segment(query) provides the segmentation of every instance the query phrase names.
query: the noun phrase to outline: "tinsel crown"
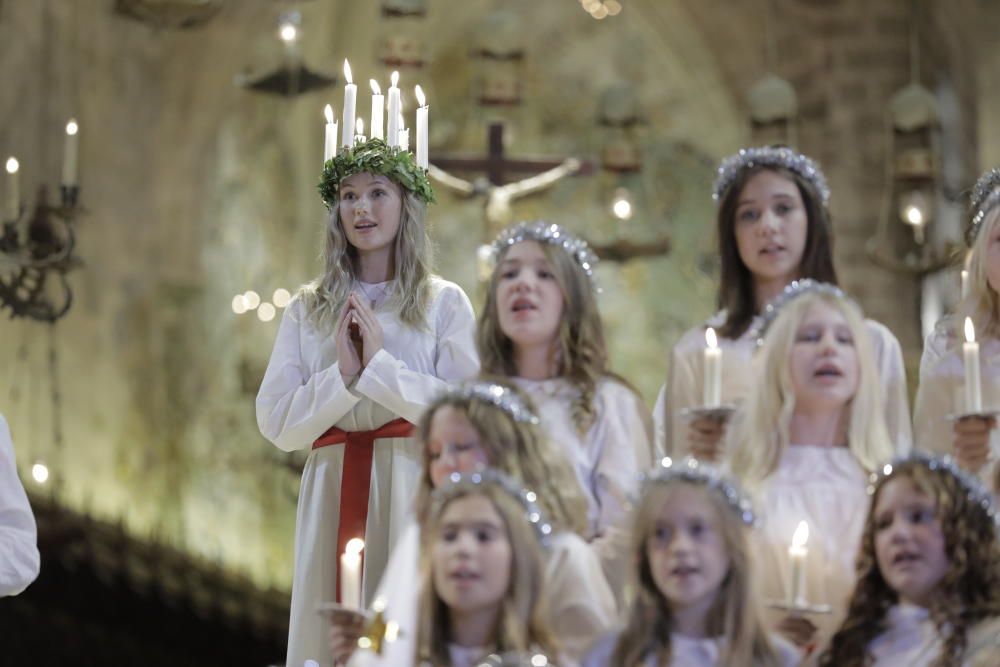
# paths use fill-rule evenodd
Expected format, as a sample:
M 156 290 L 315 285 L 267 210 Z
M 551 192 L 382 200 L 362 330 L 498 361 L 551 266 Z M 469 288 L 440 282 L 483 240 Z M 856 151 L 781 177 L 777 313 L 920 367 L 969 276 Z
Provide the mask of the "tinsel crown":
M 966 240 L 969 247 L 973 245 L 979 232 L 982 223 L 988 213 L 1000 204 L 1000 167 L 996 167 L 983 174 L 978 180 L 973 189 L 970 199 L 970 207 L 973 213 L 969 226 L 966 232 Z
M 641 477 L 641 492 L 644 496 L 652 485 L 670 483 L 676 481 L 687 482 L 702 485 L 720 494 L 731 509 L 746 526 L 754 526 L 756 519 L 751 500 L 734 481 L 723 475 L 719 469 L 689 456 L 676 461 L 668 457 L 664 457 L 656 468 Z
M 719 202 L 744 170 L 759 167 L 783 168 L 792 171 L 811 183 L 821 198 L 824 206 L 829 204 L 830 190 L 822 170 L 812 159 L 787 147 L 766 146 L 762 147 L 740 149 L 737 153 L 724 159 L 717 168 L 717 176 L 713 189 L 713 199 Z
M 794 280 L 785 287 L 782 292 L 767 303 L 762 311 L 759 323 L 751 333 L 756 340 L 758 346 L 762 346 L 767 332 L 785 306 L 799 297 L 811 293 L 826 294 L 849 302 L 853 304 L 853 300 L 837 286 L 807 278 L 806 279 Z
M 328 210 L 332 210 L 339 199 L 339 188 L 343 179 L 356 174 L 365 172 L 386 176 L 425 202 L 430 203 L 435 201 L 434 192 L 426 171 L 417 166 L 412 152 L 398 148 L 390 148 L 382 139 L 372 138 L 363 143 L 358 143 L 344 148 L 334 157 L 325 163 L 318 187 L 322 199 Z
M 447 398 L 464 399 L 475 399 L 492 405 L 506 413 L 516 421 L 536 425 L 541 422 L 526 402 L 520 395 L 508 387 L 493 382 L 478 380 L 480 381 L 466 381 L 446 390 L 443 396 Z
M 491 256 L 495 264 L 504 250 L 513 245 L 528 240 L 560 246 L 574 259 L 588 277 L 595 292 L 600 292 L 595 273 L 598 258 L 585 240 L 558 224 L 540 221 L 521 222 L 502 231 L 493 242 Z

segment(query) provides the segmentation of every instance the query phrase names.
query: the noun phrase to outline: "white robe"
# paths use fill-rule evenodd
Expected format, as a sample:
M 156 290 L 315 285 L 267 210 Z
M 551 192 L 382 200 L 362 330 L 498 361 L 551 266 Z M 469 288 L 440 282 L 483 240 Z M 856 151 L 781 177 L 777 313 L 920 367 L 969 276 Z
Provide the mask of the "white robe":
M 928 453 L 954 455 L 953 436 L 953 424 L 946 417 L 965 412 L 965 377 L 962 345 L 950 332 L 950 319 L 944 319 L 926 339 L 921 360 L 919 385 L 914 410 L 914 428 L 917 448 Z M 1000 340 L 989 338 L 980 341 L 980 367 L 982 406 L 984 410 L 1000 410 Z M 978 473 L 985 484 L 991 487 L 995 467 L 1000 456 L 1000 431 L 994 428 L 989 437 L 992 458 Z
M 692 638 L 672 632 L 670 636 L 671 658 L 668 667 L 725 667 L 719 663 L 725 638 Z M 605 636 L 595 643 L 586 657 L 581 663 L 581 667 L 616 667 L 611 660 L 620 632 L 616 632 Z M 771 639 L 773 646 L 778 653 L 783 667 L 793 667 L 800 664 L 802 657 L 799 651 L 784 639 L 774 635 Z M 654 655 L 648 655 L 644 661 L 644 667 L 660 667 L 657 663 Z
M 36 523 L 23 486 L 18 476 L 12 440 L 6 420 L 0 414 L 0 597 L 15 595 L 23 591 L 38 576 L 40 568 L 40 557 L 37 545 L 37 534 Z
M 710 326 L 718 329 L 725 321 L 724 310 L 708 319 L 705 323 L 686 332 L 672 350 L 667 382 L 660 390 L 653 412 L 657 450 L 673 457 L 680 457 L 688 453 L 687 424 L 679 414 L 682 409 L 703 406 L 703 364 L 705 343 L 705 329 Z M 912 440 L 905 370 L 899 342 L 889 329 L 874 320 L 866 320 L 871 337 L 873 350 L 883 387 L 886 424 L 897 453 L 909 452 Z M 719 346 L 722 350 L 722 403 L 736 404 L 749 394 L 754 382 L 753 362 L 756 340 L 751 334 L 761 319 L 758 315 L 744 334 L 738 339 L 719 338 Z
M 332 425 L 349 432 L 370 431 L 400 417 L 416 424 L 427 405 L 448 386 L 445 381 L 467 379 L 479 371 L 474 342 L 475 320 L 469 299 L 456 284 L 434 277 L 426 329 L 419 330 L 402 323 L 396 314 L 378 308 L 375 314 L 383 330 L 383 349 L 378 351 L 351 387 L 345 386 L 340 373 L 333 334 L 317 331 L 306 319 L 301 301 L 296 300 L 286 309 L 256 404 L 258 424 L 263 435 L 285 451 L 307 448 Z M 309 658 L 325 667 L 331 664 L 326 620 L 316 612 L 319 604 L 335 600 L 338 519 L 344 447 L 334 445 L 310 451 L 303 473 L 296 518 L 295 559 L 287 665 L 299 667 Z M 364 600 L 370 600 L 410 509 L 421 468 L 421 455 L 413 438 L 388 438 L 375 441 L 367 520 L 363 583 Z
M 899 603 L 891 608 L 886 616 L 887 629 L 868 644 L 868 653 L 873 658 L 872 667 L 932 667 L 936 662 L 943 647 L 943 642 L 927 609 Z M 995 667 L 1000 664 L 1000 618 L 992 618 L 979 623 L 968 630 L 966 649 L 961 662 L 962 667 Z

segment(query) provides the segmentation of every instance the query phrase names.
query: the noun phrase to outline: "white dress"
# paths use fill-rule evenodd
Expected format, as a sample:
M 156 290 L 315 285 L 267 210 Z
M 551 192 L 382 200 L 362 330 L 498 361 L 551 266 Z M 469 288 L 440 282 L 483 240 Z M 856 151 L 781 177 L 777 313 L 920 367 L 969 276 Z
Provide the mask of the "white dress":
M 948 416 L 965 412 L 965 377 L 962 344 L 950 332 L 950 317 L 939 323 L 926 339 L 921 360 L 919 385 L 914 410 L 914 427 L 917 448 L 928 453 L 953 455 L 953 425 Z M 1000 410 L 1000 340 L 989 338 L 980 341 L 980 367 L 982 406 L 984 410 Z M 1000 454 L 1000 431 L 994 428 L 989 437 L 993 458 L 978 472 L 985 484 L 991 485 L 993 472 Z
M 868 653 L 874 660 L 871 667 L 933 667 L 943 647 L 943 642 L 927 609 L 911 605 L 899 604 L 892 607 L 886 616 L 887 629 L 868 645 Z M 1000 617 L 980 622 L 967 632 L 966 649 L 961 663 L 962 667 L 995 667 L 1000 664 Z
M 383 330 L 383 347 L 349 388 L 344 385 L 337 361 L 335 337 L 316 330 L 306 319 L 302 304 L 297 299 L 286 309 L 256 404 L 258 424 L 263 435 L 284 451 L 307 448 L 332 425 L 349 432 L 371 431 L 400 418 L 416 424 L 426 406 L 447 387 L 446 381 L 466 379 L 478 373 L 478 362 L 474 344 L 475 319 L 469 299 L 456 284 L 434 277 L 426 329 L 418 330 L 401 322 L 396 314 L 377 308 L 375 314 Z M 299 667 L 309 658 L 325 667 L 331 664 L 326 620 L 316 612 L 319 604 L 336 600 L 337 545 L 341 479 L 345 447 L 337 445 L 311 450 L 303 472 L 296 519 L 295 558 L 287 665 Z M 363 597 L 370 600 L 410 509 L 421 468 L 421 454 L 413 438 L 396 437 L 375 440 L 365 535 Z
M 671 658 L 668 667 L 724 667 L 719 662 L 725 642 L 725 638 L 692 638 L 676 633 L 670 633 Z M 600 639 L 581 663 L 581 667 L 613 667 L 611 660 L 620 632 L 615 632 Z M 802 657 L 799 651 L 784 639 L 774 635 L 771 640 L 780 657 L 782 667 L 793 667 L 800 664 Z M 644 667 L 660 667 L 657 663 L 654 655 L 648 655 L 644 662 Z
M 790 595 L 792 568 L 788 551 L 795 531 L 800 521 L 807 521 L 809 530 L 804 568 L 804 596 L 809 605 L 831 605 L 832 614 L 807 616 L 819 629 L 817 640 L 820 646 L 836 631 L 846 614 L 847 604 L 855 582 L 855 562 L 868 510 L 867 474 L 847 447 L 827 447 L 793 444 L 787 448 L 776 471 L 762 482 L 755 501 L 759 524 L 751 534 L 758 581 L 757 591 L 765 605 L 769 601 L 786 601 Z M 767 615 L 772 626 L 788 613 L 768 608 Z
M 23 591 L 39 575 L 40 557 L 37 545 L 37 534 L 36 523 L 23 486 L 18 476 L 12 440 L 6 419 L 0 414 L 0 597 L 15 595 Z
M 688 453 L 686 422 L 678 415 L 682 409 L 698 407 L 703 404 L 705 329 L 710 326 L 717 329 L 725 323 L 725 312 L 721 311 L 704 323 L 686 332 L 677 343 L 672 351 L 667 383 L 661 388 L 653 411 L 657 449 L 674 458 Z M 912 440 L 905 370 L 899 342 L 889 329 L 870 318 L 866 323 L 870 332 L 876 361 L 883 387 L 886 425 L 897 452 L 909 452 Z M 722 403 L 737 404 L 749 394 L 754 381 L 753 360 L 757 342 L 751 333 L 761 321 L 759 316 L 754 318 L 748 330 L 738 339 L 719 338 L 719 346 L 722 350 Z

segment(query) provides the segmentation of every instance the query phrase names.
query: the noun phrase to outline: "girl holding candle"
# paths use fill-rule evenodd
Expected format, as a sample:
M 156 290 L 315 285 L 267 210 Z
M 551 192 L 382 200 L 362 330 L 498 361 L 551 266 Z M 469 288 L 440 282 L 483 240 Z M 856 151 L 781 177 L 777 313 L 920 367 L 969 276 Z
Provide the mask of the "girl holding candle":
M 340 591 L 338 561 L 350 538 L 364 539 L 362 597 L 370 600 L 404 520 L 419 479 L 420 465 L 410 431 L 424 409 L 451 381 L 474 376 L 479 368 L 473 342 L 474 317 L 469 300 L 458 286 L 430 274 L 430 245 L 424 225 L 425 206 L 434 197 L 429 182 L 408 153 L 389 152 L 383 141 L 375 139 L 347 148 L 326 163 L 319 191 L 331 213 L 326 225 L 325 268 L 322 276 L 301 288 L 292 304 L 286 308 L 256 403 L 258 424 L 263 435 L 285 451 L 311 448 L 302 476 L 297 513 L 294 574 L 287 663 L 296 666 L 311 658 L 324 667 L 330 664 L 327 624 L 317 612 L 319 604 L 335 600 Z
M 810 641 L 815 622 L 822 637 L 829 636 L 844 613 L 846 598 L 854 580 L 854 560 L 868 503 L 866 485 L 868 473 L 893 457 L 895 450 L 884 424 L 881 389 L 869 332 L 860 309 L 836 287 L 804 279 L 791 284 L 768 308 L 760 330 L 765 334 L 759 360 L 761 372 L 729 435 L 730 467 L 757 497 L 761 524 L 757 533 L 761 586 L 766 599 L 778 602 L 831 604 L 833 615 L 803 617 L 795 613 L 780 620 L 780 629 L 802 646 Z
M 858 580 L 850 601 L 848 615 L 818 662 L 825 667 L 894 667 L 983 667 L 1000 665 L 1000 542 L 998 538 L 997 509 L 985 487 L 950 461 L 919 455 L 893 463 L 875 477 L 871 487 L 873 495 L 858 559 Z
M 623 629 L 598 641 L 583 663 L 584 667 L 677 667 L 693 665 L 739 667 L 754 667 L 794 665 L 799 663 L 799 653 L 788 643 L 766 632 L 754 590 L 748 531 L 755 520 L 749 500 L 728 480 L 711 466 L 690 458 L 674 463 L 667 457 L 659 469 L 647 478 L 633 513 L 631 547 L 636 592 Z
M 963 468 L 989 479 L 1000 449 L 1000 438 L 996 434 L 996 419 L 982 410 L 1000 408 L 1000 290 L 1000 167 L 986 173 L 974 187 L 971 204 L 972 218 L 965 237 L 970 247 L 968 294 L 960 303 L 955 316 L 944 318 L 926 340 L 920 367 L 920 378 L 914 414 L 918 448 L 924 451 L 952 455 Z M 963 416 L 949 421 L 949 415 Z
M 571 461 L 588 501 L 588 524 L 586 535 L 598 552 L 614 591 L 622 592 L 623 567 L 619 560 L 627 549 L 624 541 L 615 537 L 614 523 L 622 518 L 638 473 L 651 467 L 653 458 L 649 414 L 638 395 L 608 370 L 602 324 L 597 307 L 594 271 L 597 260 L 586 242 L 560 226 L 540 221 L 515 225 L 502 232 L 492 246 L 496 262 L 479 322 L 477 341 L 484 372 L 509 377 L 530 396 L 542 417 L 542 428 Z
M 706 406 L 706 332 L 710 327 L 718 337 L 724 383 L 721 388 L 721 403 L 735 403 L 744 399 L 752 383 L 752 359 L 763 307 L 794 279 L 808 278 L 837 285 L 837 277 L 832 258 L 832 224 L 828 208 L 829 192 L 824 175 L 810 158 L 784 147 L 746 148 L 721 162 L 713 195 L 718 204 L 716 223 L 721 272 L 717 301 L 721 310 L 704 323 L 684 333 L 672 351 L 668 378 L 654 407 L 657 447 L 676 457 L 688 453 L 707 460 L 717 460 L 727 424 L 707 416 L 685 421 L 681 411 Z M 902 445 L 911 442 L 905 375 L 900 346 L 893 334 L 881 324 L 868 320 L 883 387 L 885 416 L 891 436 Z

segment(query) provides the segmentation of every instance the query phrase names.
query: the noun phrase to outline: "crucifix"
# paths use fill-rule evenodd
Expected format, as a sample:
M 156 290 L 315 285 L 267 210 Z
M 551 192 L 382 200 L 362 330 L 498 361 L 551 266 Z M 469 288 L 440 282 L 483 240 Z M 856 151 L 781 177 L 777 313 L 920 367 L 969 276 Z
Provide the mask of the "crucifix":
M 464 197 L 485 196 L 486 237 L 490 240 L 513 221 L 511 201 L 546 190 L 565 177 L 576 175 L 590 175 L 593 171 L 593 164 L 571 157 L 560 160 L 550 158 L 520 159 L 505 157 L 503 145 L 503 123 L 496 122 L 489 125 L 487 156 L 456 156 L 442 155 L 430 156 L 428 174 L 446 188 Z M 670 248 L 669 239 L 664 238 L 648 244 L 641 244 L 623 240 L 607 244 L 591 244 L 592 249 L 602 259 L 621 261 L 638 257 L 667 254 Z M 485 176 L 470 182 L 449 173 L 447 169 L 485 172 Z M 532 175 L 519 181 L 509 182 L 508 175 L 514 173 L 531 173 Z

